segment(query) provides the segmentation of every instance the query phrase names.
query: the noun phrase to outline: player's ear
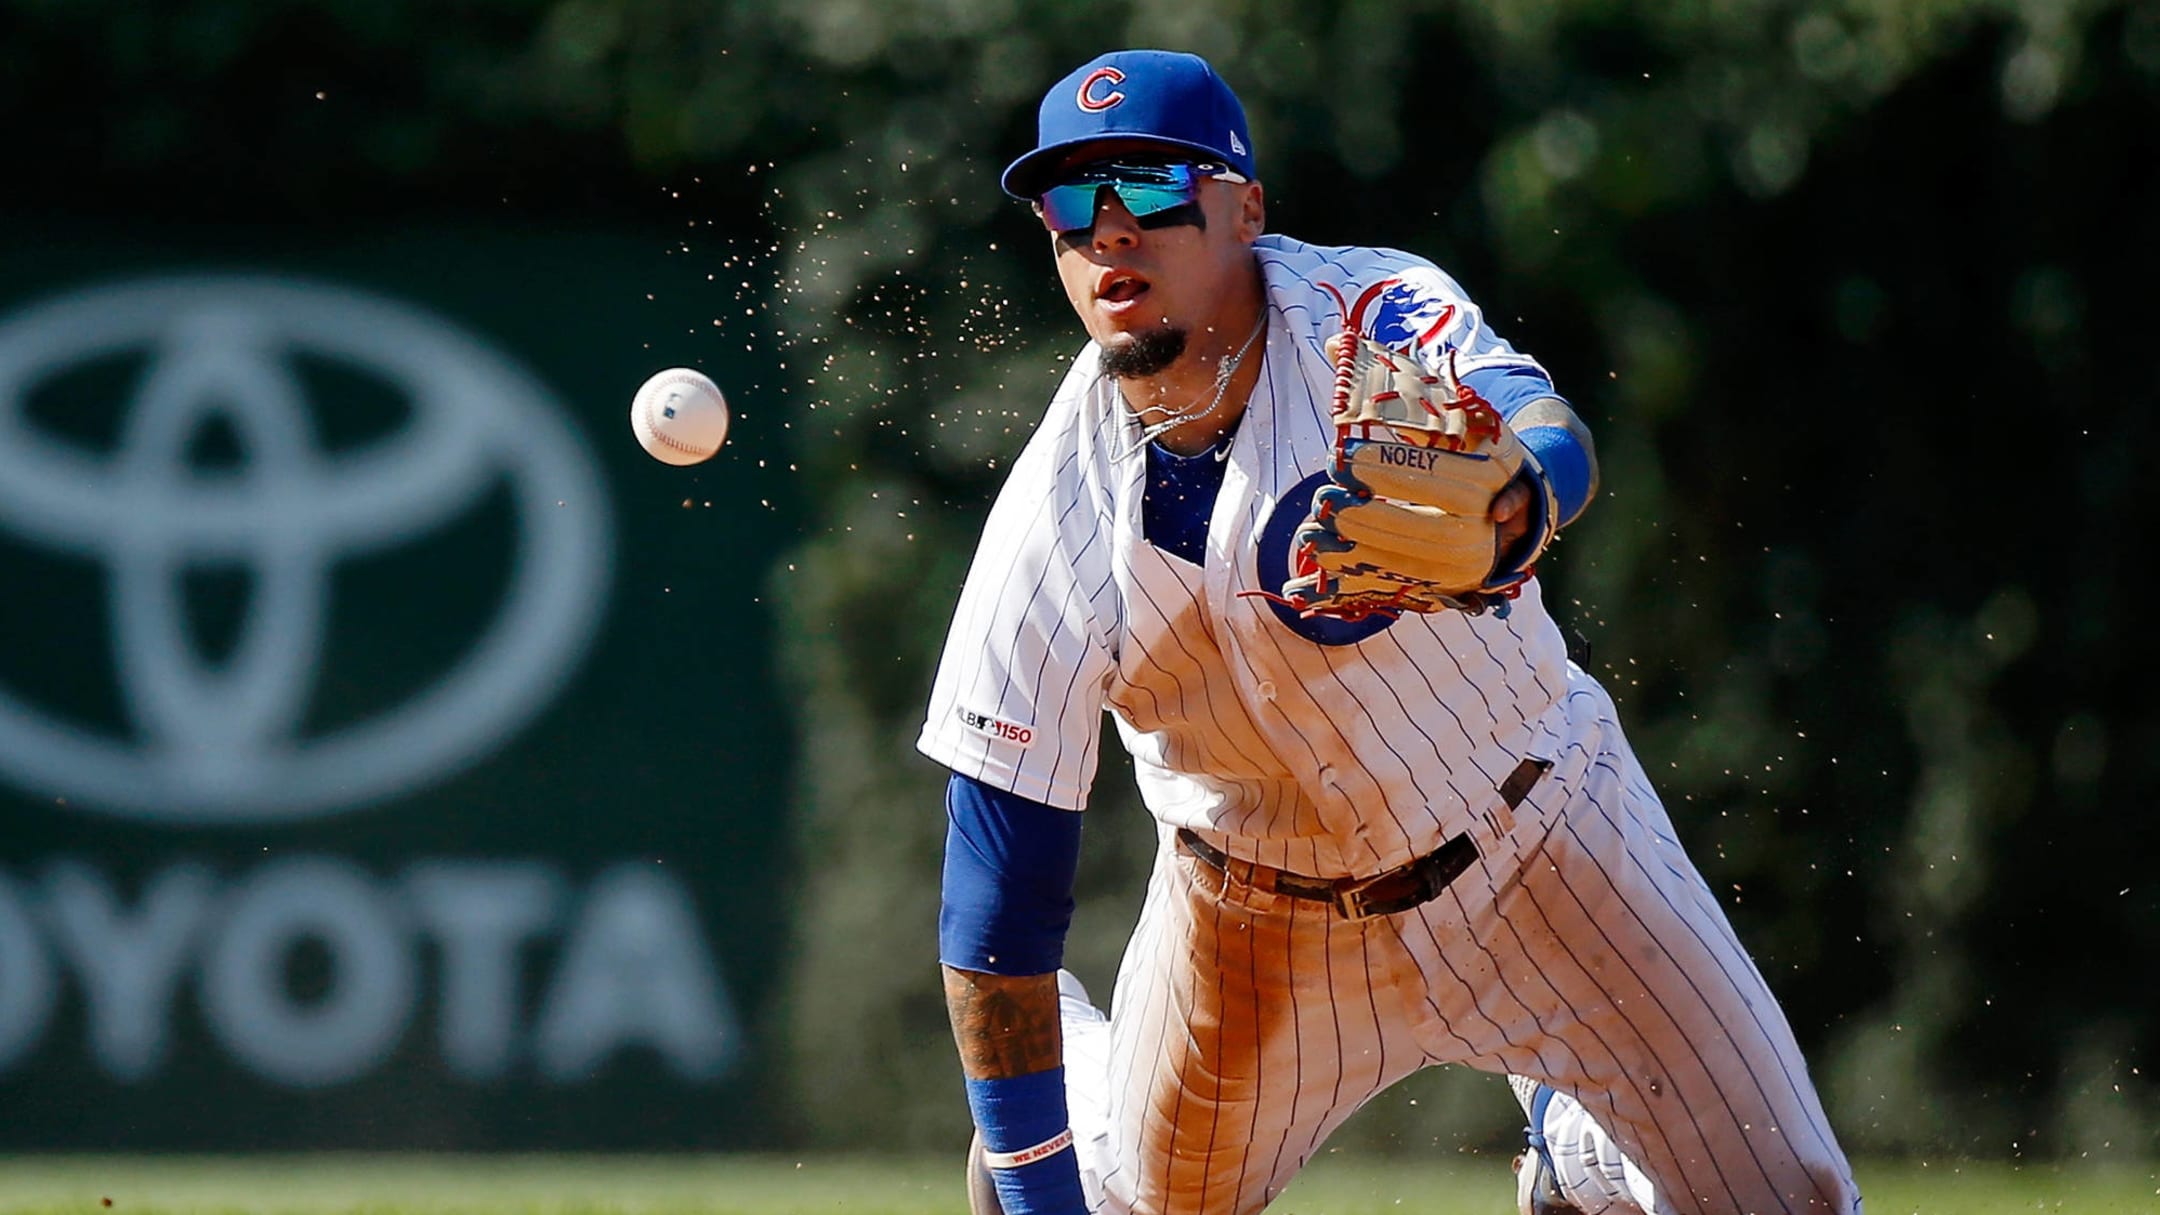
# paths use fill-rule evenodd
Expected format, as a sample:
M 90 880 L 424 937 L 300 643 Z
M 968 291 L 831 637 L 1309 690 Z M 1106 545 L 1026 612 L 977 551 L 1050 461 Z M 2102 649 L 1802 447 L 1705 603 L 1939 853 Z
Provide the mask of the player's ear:
M 1254 182 L 1242 187 L 1237 216 L 1236 231 L 1241 241 L 1249 243 L 1258 239 L 1265 231 L 1265 214 L 1264 189 L 1260 183 Z

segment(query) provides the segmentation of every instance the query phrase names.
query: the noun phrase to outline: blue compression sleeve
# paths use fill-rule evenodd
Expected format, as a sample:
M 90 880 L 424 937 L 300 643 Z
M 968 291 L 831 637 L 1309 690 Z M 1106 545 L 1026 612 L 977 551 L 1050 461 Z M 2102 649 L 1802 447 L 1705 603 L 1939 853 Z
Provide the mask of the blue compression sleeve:
M 948 828 L 943 873 L 943 904 L 939 921 L 939 960 L 955 968 L 1002 975 L 1037 975 L 1057 971 L 1074 906 L 1073 886 L 1079 851 L 1081 814 L 1055 809 L 955 772 L 947 789 Z

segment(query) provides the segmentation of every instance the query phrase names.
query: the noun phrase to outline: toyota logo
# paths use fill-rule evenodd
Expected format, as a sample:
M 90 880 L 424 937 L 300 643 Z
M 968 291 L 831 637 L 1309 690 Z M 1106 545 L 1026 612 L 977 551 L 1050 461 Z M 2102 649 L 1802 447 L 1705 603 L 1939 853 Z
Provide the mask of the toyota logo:
M 105 569 L 114 663 L 127 727 L 118 734 L 61 718 L 0 686 L 0 775 L 28 789 L 103 812 L 162 822 L 244 823 L 322 815 L 417 789 L 481 758 L 548 704 L 597 626 L 607 577 L 609 524 L 602 479 L 557 405 L 531 376 L 475 336 L 413 306 L 331 285 L 256 276 L 152 280 L 84 290 L 36 305 L 0 322 L 0 526 L 35 545 L 92 559 Z M 516 538 L 503 598 L 439 681 L 375 715 L 314 735 L 302 728 L 318 682 L 337 564 L 421 540 L 505 490 L 517 513 Z M 75 367 L 116 356 L 145 358 L 110 450 L 95 450 L 40 427 L 28 406 L 34 391 Z M 328 451 L 317 441 L 311 404 L 294 358 L 333 362 L 395 388 L 409 412 L 402 429 L 352 450 Z M 251 592 L 236 640 L 221 661 L 206 660 L 190 630 L 182 586 L 192 569 L 242 568 Z M 213 421 L 235 436 L 244 458 L 233 468 L 196 468 L 187 445 Z

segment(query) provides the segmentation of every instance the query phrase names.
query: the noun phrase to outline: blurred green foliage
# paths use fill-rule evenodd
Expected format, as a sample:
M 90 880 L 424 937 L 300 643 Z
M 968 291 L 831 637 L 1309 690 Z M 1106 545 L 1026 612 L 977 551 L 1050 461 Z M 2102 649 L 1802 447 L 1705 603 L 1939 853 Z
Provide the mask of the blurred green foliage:
M 932 661 L 987 502 L 1079 337 L 1056 291 L 1038 226 L 995 187 L 1002 164 L 1030 143 L 1039 92 L 1072 65 L 1115 45 L 1162 45 L 1208 54 L 1247 101 L 1275 228 L 1312 240 L 1410 247 L 1449 267 L 1515 342 L 1540 356 L 1598 433 L 1607 490 L 1547 563 L 1548 596 L 1615 694 L 1688 842 L 1788 1007 L 1849 1147 L 2004 1154 L 2154 1153 L 2160 1105 L 2148 1076 L 2160 1034 L 2144 972 L 2160 950 L 2150 806 L 2160 778 L 2160 719 L 2139 621 L 2154 497 L 2141 484 L 2160 388 L 2146 300 L 2160 273 L 2160 4 L 2152 0 L 1197 0 L 1078 4 L 1055 0 L 169 0 L 14 0 L 0 8 L 0 87 L 22 164 L 42 169 L 14 209 L 331 224 L 428 216 L 647 226 L 714 274 L 714 342 L 753 346 L 774 360 L 748 441 L 795 465 L 817 510 L 772 575 L 800 739 L 801 913 L 790 999 L 769 1024 L 789 1042 L 799 1138 L 833 1144 L 952 1145 L 965 1124 L 933 969 L 941 775 L 911 750 Z M 1071 965 L 1106 993 L 1153 836 L 1114 761 L 1097 784 Z M 1423 1105 L 1384 1099 L 1348 1133 L 1408 1151 L 1502 1134 L 1506 1098 L 1441 1077 Z

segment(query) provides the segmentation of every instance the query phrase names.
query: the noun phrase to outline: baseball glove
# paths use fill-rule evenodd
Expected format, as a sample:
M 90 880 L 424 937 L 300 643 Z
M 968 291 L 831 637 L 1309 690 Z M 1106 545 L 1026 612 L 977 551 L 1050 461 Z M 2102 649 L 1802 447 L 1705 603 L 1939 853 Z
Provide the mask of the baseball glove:
M 1491 405 L 1448 372 L 1434 376 L 1411 354 L 1395 352 L 1348 331 L 1329 339 L 1326 352 L 1337 367 L 1333 420 L 1338 436 L 1328 475 L 1292 542 L 1292 577 L 1284 586 L 1283 599 L 1303 614 L 1357 620 L 1379 612 L 1456 610 L 1504 615 L 1552 537 L 1558 510 L 1538 463 Z M 1489 517 L 1495 498 L 1521 475 L 1533 488 L 1531 531 L 1513 553 L 1500 552 L 1500 530 Z

